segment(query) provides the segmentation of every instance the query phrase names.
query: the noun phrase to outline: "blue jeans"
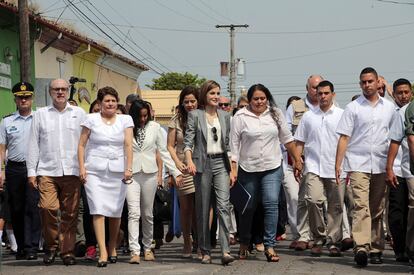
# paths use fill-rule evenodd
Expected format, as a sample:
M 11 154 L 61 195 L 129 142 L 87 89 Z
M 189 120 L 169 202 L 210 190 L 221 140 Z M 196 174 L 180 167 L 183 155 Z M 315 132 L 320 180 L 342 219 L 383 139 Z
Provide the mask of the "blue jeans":
M 263 206 L 264 214 L 264 244 L 265 248 L 273 248 L 276 243 L 276 232 L 278 220 L 278 199 L 283 177 L 283 170 L 281 166 L 277 168 L 261 172 L 246 172 L 240 166 L 238 172 L 238 184 L 240 184 L 250 193 L 251 197 L 250 201 L 244 213 L 243 214 L 239 213 L 239 225 L 240 243 L 247 245 L 250 243 L 252 222 L 258 202 L 261 201 Z

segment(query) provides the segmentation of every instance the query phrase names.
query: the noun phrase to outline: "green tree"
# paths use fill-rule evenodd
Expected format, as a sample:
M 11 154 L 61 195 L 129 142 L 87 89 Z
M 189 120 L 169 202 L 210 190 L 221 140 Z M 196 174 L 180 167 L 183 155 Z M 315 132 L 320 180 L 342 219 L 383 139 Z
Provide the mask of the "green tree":
M 186 86 L 190 85 L 198 87 L 207 80 L 204 78 L 199 78 L 198 74 L 194 75 L 187 72 L 185 73 L 172 72 L 163 74 L 158 78 L 152 79 L 153 85 L 145 85 L 153 90 L 182 90 Z

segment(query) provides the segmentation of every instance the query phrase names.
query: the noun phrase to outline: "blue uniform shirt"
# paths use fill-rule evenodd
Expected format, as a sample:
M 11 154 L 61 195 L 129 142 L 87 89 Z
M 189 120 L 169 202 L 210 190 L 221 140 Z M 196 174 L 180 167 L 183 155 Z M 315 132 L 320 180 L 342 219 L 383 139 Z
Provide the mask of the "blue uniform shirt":
M 12 161 L 21 162 L 26 160 L 26 155 L 29 138 L 31 124 L 33 112 L 28 116 L 26 117 L 21 116 L 18 111 L 13 114 L 3 119 L 0 124 L 0 144 L 4 144 L 8 152 L 7 155 L 7 159 Z

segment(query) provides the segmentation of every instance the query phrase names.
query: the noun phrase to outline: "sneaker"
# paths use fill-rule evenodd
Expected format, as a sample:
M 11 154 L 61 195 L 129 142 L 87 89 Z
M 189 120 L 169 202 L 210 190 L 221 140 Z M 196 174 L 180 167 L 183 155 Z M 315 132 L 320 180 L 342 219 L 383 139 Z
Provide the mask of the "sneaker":
M 147 261 L 155 261 L 155 257 L 153 252 L 150 250 L 146 250 L 144 253 L 144 260 Z
M 96 247 L 94 246 L 89 246 L 86 248 L 86 252 L 84 257 L 86 261 L 87 260 L 94 261 L 96 258 L 97 254 Z

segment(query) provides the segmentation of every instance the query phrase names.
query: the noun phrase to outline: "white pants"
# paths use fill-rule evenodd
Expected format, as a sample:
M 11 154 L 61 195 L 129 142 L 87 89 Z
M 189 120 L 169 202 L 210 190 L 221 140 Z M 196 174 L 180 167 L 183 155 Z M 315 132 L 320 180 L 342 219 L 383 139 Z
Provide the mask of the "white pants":
M 143 236 L 142 241 L 145 250 L 150 250 L 153 238 L 153 207 L 155 195 L 157 188 L 157 173 L 151 173 L 149 174 L 140 172 L 133 175 L 133 183 L 128 185 L 126 198 L 128 206 L 128 221 L 129 241 L 129 245 L 132 255 L 140 255 L 139 234 L 139 224 L 140 216 L 142 219 L 142 232 Z
M 299 238 L 299 234 L 297 228 L 297 212 L 298 202 L 299 184 L 296 180 L 293 173 L 292 167 L 288 165 L 288 168 L 284 169 L 284 178 L 282 182 L 284 189 L 286 198 L 287 206 L 288 221 L 290 226 L 291 231 L 293 240 L 297 240 Z

